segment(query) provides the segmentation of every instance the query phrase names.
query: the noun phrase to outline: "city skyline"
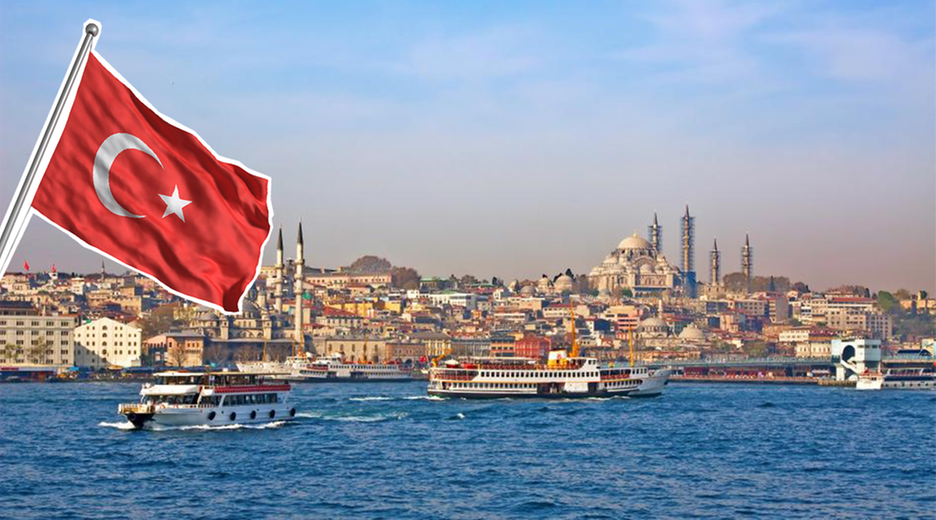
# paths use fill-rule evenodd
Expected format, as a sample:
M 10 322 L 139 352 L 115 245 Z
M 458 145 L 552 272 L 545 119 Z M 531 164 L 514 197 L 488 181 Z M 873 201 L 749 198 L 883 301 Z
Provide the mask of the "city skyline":
M 5 211 L 80 35 L 80 24 L 91 15 L 104 23 L 98 49 L 158 108 L 197 130 L 223 154 L 242 156 L 244 163 L 272 177 L 275 219 L 290 237 L 303 217 L 308 265 L 335 267 L 371 253 L 430 275 L 467 274 L 530 279 L 567 269 L 583 275 L 622 239 L 636 232 L 643 237 L 655 211 L 663 228 L 663 251 L 670 263 L 679 263 L 679 219 L 687 202 L 696 220 L 695 272 L 707 282 L 709 244 L 718 237 L 722 273 L 741 272 L 740 253 L 747 232 L 756 251 L 755 275 L 784 275 L 819 289 L 857 283 L 875 289 L 934 290 L 936 257 L 933 103 L 933 6 L 924 2 L 887 6 L 828 3 L 804 5 L 676 2 L 650 5 L 598 4 L 588 12 L 545 3 L 535 14 L 524 7 L 488 5 L 486 9 L 410 4 L 368 4 L 368 8 L 291 5 L 271 7 L 246 17 L 226 13 L 222 4 L 149 8 L 116 5 L 6 6 L 0 12 L 0 206 Z M 28 260 L 35 270 L 97 271 L 101 258 L 34 218 L 10 269 Z M 276 243 L 269 241 L 263 263 L 272 265 Z

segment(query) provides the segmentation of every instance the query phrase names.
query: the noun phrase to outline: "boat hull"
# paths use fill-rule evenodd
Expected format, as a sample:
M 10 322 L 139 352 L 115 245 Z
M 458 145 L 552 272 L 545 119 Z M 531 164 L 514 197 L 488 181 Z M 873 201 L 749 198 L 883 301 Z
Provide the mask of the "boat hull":
M 262 407 L 237 406 L 233 407 L 209 408 L 161 408 L 150 414 L 128 413 L 124 414 L 128 421 L 132 423 L 137 430 L 152 424 L 163 426 L 175 427 L 208 426 L 253 425 L 291 420 L 295 418 L 296 412 L 295 408 L 290 406 Z

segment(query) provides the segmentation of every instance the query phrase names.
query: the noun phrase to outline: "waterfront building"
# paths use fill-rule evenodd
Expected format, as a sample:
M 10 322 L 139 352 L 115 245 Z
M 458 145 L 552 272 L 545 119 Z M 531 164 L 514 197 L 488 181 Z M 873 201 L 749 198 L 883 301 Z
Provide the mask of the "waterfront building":
M 33 365 L 52 365 L 62 367 L 73 366 L 75 349 L 73 335 L 78 316 L 69 314 L 61 315 L 44 314 L 39 312 L 28 302 L 0 300 L 0 360 L 3 364 L 12 366 Z
M 109 318 L 100 318 L 74 328 L 75 355 L 74 362 L 75 366 L 99 369 L 114 366 L 125 368 L 141 366 L 142 348 L 142 331 L 137 327 Z

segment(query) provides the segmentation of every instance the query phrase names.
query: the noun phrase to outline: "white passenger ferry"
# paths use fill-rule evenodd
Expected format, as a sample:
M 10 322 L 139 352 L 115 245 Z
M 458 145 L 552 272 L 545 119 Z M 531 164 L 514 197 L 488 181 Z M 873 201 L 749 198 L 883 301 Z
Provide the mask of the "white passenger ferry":
M 856 389 L 863 390 L 900 389 L 931 390 L 936 388 L 936 373 L 919 368 L 909 369 L 889 369 L 885 372 L 871 372 L 859 375 L 856 384 Z
M 299 382 L 396 382 L 409 381 L 413 379 L 411 369 L 405 365 L 398 364 L 360 363 L 346 363 L 340 354 L 334 354 L 328 357 L 316 358 L 307 352 L 296 356 L 290 356 L 285 362 L 251 362 L 237 363 L 238 370 L 243 370 L 275 374 L 275 378 Z
M 658 396 L 663 392 L 671 372 L 667 369 L 653 369 L 645 367 L 602 365 L 594 358 L 580 357 L 564 357 L 565 351 L 552 351 L 548 363 L 544 364 L 528 358 L 469 358 L 465 360 L 449 360 L 441 365 L 430 368 L 429 395 L 465 398 L 495 398 L 514 397 L 559 398 L 625 396 L 634 397 L 647 397 Z
M 254 424 L 293 419 L 296 415 L 296 409 L 289 401 L 291 387 L 287 381 L 270 381 L 267 374 L 236 372 L 180 372 L 157 372 L 155 384 L 143 384 L 140 403 L 119 404 L 118 412 L 138 429 L 151 422 L 159 425 L 176 426 Z

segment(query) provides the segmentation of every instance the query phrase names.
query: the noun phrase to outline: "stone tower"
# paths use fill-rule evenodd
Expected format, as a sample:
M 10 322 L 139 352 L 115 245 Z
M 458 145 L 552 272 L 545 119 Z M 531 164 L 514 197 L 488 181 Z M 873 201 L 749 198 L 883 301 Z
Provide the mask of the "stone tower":
M 305 263 L 304 254 L 304 245 L 302 227 L 300 219 L 298 230 L 296 249 L 295 272 L 295 338 L 298 343 L 300 350 L 304 350 L 304 332 L 303 321 L 304 317 L 303 308 L 303 284 Z
M 655 211 L 652 225 L 648 226 L 648 237 L 652 247 L 658 254 L 662 252 L 662 241 L 661 243 L 662 227 L 658 223 L 657 215 Z
M 746 233 L 745 244 L 742 249 L 742 256 L 741 260 L 742 268 L 742 272 L 745 279 L 745 284 L 746 292 L 750 292 L 751 283 L 753 278 L 753 250 L 750 244 L 749 235 Z
M 682 240 L 682 264 L 681 266 L 684 286 L 686 292 L 689 297 L 695 297 L 695 288 L 696 282 L 694 268 L 694 218 L 690 214 L 688 204 L 686 204 L 685 213 L 681 220 Z
M 282 314 L 282 308 L 284 292 L 284 251 L 282 229 L 280 226 L 278 234 L 277 248 L 275 270 L 275 289 L 274 287 L 275 309 L 277 314 Z
M 711 262 L 710 281 L 713 286 L 720 284 L 721 279 L 720 276 L 720 260 L 721 254 L 717 246 L 717 237 L 713 243 L 713 248 L 711 252 Z

